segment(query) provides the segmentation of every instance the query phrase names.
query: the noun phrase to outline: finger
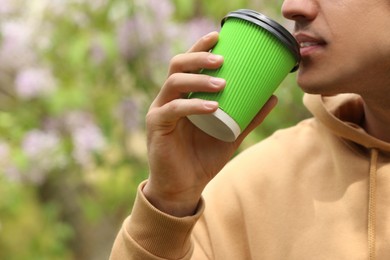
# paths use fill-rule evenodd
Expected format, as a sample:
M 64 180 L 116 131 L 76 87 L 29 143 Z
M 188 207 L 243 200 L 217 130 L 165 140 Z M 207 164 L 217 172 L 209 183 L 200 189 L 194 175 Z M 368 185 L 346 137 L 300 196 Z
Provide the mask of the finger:
M 208 52 L 211 48 L 215 47 L 214 46 L 218 41 L 219 33 L 215 31 L 206 35 L 201 38 L 187 51 L 188 53 L 193 52 L 201 52 L 203 51 Z
M 175 99 L 187 97 L 189 93 L 194 92 L 211 92 L 211 93 L 220 91 L 224 88 L 226 84 L 225 80 L 221 78 L 217 78 L 206 75 L 201 74 L 197 75 L 197 74 L 176 73 L 172 75 L 167 79 L 160 92 L 153 103 L 151 107 L 159 107 Z
M 247 135 L 251 132 L 264 121 L 264 120 L 277 104 L 278 100 L 276 96 L 272 95 L 266 103 L 255 117 L 248 126 L 243 132 L 237 139 L 236 141 L 238 145 L 244 140 Z
M 189 115 L 196 114 L 205 114 L 214 112 L 218 107 L 218 102 L 198 99 L 176 99 L 161 107 L 152 109 L 148 112 L 146 121 L 150 129 L 163 128 L 171 128 L 175 126 L 178 120 Z
M 179 54 L 173 57 L 170 63 L 168 76 L 178 72 L 197 73 L 202 69 L 216 69 L 221 66 L 223 62 L 223 56 L 213 54 L 208 52 L 195 52 L 193 53 L 189 53 Z
M 178 72 L 199 72 L 202 68 L 211 69 L 215 69 L 221 66 L 223 62 L 223 57 L 209 53 L 209 50 L 218 42 L 219 32 L 211 32 L 200 39 L 184 54 L 179 54 L 172 58 L 168 75 Z

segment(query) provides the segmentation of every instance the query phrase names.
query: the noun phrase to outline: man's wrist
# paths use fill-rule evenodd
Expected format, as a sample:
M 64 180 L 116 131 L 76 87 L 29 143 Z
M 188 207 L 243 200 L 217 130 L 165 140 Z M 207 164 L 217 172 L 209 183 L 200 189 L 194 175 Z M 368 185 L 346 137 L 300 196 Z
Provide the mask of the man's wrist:
M 176 217 L 182 217 L 191 216 L 195 214 L 198 207 L 199 202 L 201 198 L 200 194 L 196 196 L 181 196 L 180 194 L 170 195 L 168 196 L 159 192 L 146 183 L 142 190 L 142 192 L 147 200 L 157 209 L 169 215 Z

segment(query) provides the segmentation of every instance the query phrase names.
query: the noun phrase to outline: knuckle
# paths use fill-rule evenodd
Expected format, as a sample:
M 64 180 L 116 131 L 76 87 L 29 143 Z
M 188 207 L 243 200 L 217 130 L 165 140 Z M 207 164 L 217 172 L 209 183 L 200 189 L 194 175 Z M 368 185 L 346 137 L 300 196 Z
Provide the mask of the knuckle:
M 173 87 L 178 85 L 179 75 L 176 73 L 172 74 L 167 78 L 167 79 L 164 85 L 165 89 L 168 85 L 169 88 L 169 86 L 173 86 Z
M 148 111 L 145 117 L 145 122 L 147 126 L 152 125 L 153 121 L 154 123 L 155 113 L 153 109 L 152 109 Z
M 179 65 L 181 62 L 183 58 L 184 54 L 178 54 L 174 56 L 173 56 L 170 61 L 170 65 L 171 67 L 175 67 Z
M 174 112 L 172 113 L 176 113 L 180 108 L 179 104 L 177 103 L 180 103 L 176 101 L 178 100 L 174 100 L 169 103 L 167 105 L 168 110 Z

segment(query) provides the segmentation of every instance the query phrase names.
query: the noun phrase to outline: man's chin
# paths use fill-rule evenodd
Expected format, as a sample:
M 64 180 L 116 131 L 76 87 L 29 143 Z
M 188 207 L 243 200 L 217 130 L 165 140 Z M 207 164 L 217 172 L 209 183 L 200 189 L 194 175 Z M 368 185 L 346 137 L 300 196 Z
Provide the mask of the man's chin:
M 319 89 L 312 87 L 314 88 L 302 88 L 301 86 L 301 88 L 305 93 L 314 95 L 329 96 L 333 96 L 341 93 L 335 91 L 331 91 L 317 90 Z
M 319 80 L 314 78 L 304 77 L 298 76 L 297 81 L 298 86 L 306 93 L 310 94 L 314 94 L 326 96 L 332 96 L 338 94 L 338 88 L 333 86 L 330 82 L 326 82 L 325 80 Z

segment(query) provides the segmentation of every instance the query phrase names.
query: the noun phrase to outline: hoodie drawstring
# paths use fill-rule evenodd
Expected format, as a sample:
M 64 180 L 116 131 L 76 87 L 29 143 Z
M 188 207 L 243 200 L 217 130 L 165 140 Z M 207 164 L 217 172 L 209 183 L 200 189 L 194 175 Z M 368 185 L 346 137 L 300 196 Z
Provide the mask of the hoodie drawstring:
M 378 151 L 378 150 L 372 148 L 371 153 L 369 182 L 368 215 L 368 242 L 369 256 L 369 260 L 376 260 L 376 186 Z

